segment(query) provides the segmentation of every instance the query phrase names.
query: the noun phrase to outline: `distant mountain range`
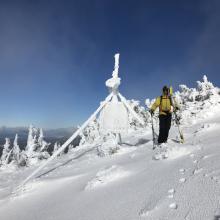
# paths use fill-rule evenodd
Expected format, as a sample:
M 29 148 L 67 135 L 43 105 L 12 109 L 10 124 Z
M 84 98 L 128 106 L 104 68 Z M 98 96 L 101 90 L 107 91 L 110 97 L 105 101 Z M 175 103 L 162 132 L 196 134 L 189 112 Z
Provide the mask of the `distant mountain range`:
M 10 138 L 11 142 L 13 142 L 16 133 L 17 135 L 18 133 L 19 140 L 18 138 L 18 143 L 22 149 L 26 145 L 28 134 L 28 127 L 9 127 L 3 126 L 1 127 L 0 128 L 0 145 L 2 145 L 5 143 L 5 139 L 6 137 Z M 61 143 L 62 143 L 70 137 L 76 129 L 77 128 L 72 127 L 68 127 L 68 128 L 47 129 L 43 129 L 44 133 L 45 140 L 53 144 L 57 141 Z M 78 140 L 77 139 L 74 143 L 76 144 L 80 141 Z

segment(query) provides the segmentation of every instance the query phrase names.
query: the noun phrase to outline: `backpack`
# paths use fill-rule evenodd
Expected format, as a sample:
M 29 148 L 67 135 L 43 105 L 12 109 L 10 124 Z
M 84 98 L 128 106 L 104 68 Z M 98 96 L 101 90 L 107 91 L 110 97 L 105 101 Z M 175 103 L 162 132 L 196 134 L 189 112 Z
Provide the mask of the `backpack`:
M 162 102 L 163 96 L 161 94 L 160 99 L 160 108 L 162 112 Z M 173 106 L 173 102 L 171 96 L 169 95 L 168 97 L 170 101 L 170 105 Z

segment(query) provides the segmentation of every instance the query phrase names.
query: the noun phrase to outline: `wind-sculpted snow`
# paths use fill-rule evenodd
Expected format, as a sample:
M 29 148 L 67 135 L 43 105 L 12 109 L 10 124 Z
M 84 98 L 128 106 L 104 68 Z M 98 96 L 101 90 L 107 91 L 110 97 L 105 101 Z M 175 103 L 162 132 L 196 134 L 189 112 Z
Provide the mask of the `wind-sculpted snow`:
M 124 170 L 122 170 L 124 169 L 115 165 L 114 165 L 110 167 L 105 169 L 100 170 L 96 175 L 95 178 L 88 182 L 88 183 L 85 188 L 87 190 L 102 186 L 107 185 L 107 184 L 118 180 L 129 175 L 129 172 Z
M 90 219 L 101 220 L 146 220 L 158 220 L 162 219 L 175 220 L 217 220 L 220 215 L 220 144 L 219 130 L 220 126 L 220 99 L 219 90 L 204 77 L 203 82 L 198 83 L 198 87 L 190 90 L 185 87 L 174 95 L 180 104 L 181 127 L 185 138 L 185 143 L 180 144 L 178 140 L 178 133 L 176 125 L 172 124 L 169 139 L 165 149 L 166 157 L 159 154 L 160 160 L 153 159 L 158 149 L 152 151 L 152 136 L 150 127 L 147 121 L 147 127 L 143 128 L 137 124 L 132 125 L 133 129 L 126 135 L 122 136 L 122 144 L 116 148 L 113 136 L 107 136 L 105 141 L 99 137 L 83 140 L 80 146 L 71 150 L 67 154 L 63 154 L 46 167 L 35 180 L 27 184 L 27 188 L 17 194 L 12 194 L 16 188 L 39 164 L 21 169 L 10 164 L 0 168 L 0 220 L 15 220 L 19 219 L 28 220 L 40 219 L 49 220 L 58 220 L 62 219 L 69 220 L 86 220 Z M 98 121 L 92 135 L 97 134 Z M 155 130 L 158 134 L 158 125 Z M 89 131 L 93 130 L 91 125 Z M 85 144 L 88 140 L 92 142 Z M 100 151 L 105 153 L 99 155 Z

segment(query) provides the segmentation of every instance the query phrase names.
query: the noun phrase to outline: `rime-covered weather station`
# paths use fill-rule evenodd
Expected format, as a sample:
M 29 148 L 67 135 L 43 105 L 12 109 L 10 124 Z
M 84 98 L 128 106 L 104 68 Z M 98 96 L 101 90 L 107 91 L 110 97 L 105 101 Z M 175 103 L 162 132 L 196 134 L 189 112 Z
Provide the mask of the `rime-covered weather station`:
M 112 74 L 112 78 L 111 78 L 106 81 L 106 85 L 109 89 L 111 97 L 111 99 L 107 102 L 105 104 L 100 114 L 100 132 L 104 134 L 110 132 L 115 134 L 117 139 L 117 141 L 120 145 L 121 139 L 121 133 L 127 133 L 129 124 L 128 116 L 128 112 L 130 112 L 141 124 L 145 124 L 142 120 L 135 112 L 130 106 L 127 102 L 127 100 L 120 94 L 118 89 L 121 82 L 121 80 L 118 76 L 119 64 L 119 54 L 115 54 L 115 65 L 114 70 Z
M 96 116 L 100 113 L 99 119 L 100 121 L 100 133 L 104 134 L 107 133 L 113 133 L 116 135 L 117 141 L 120 145 L 121 137 L 121 133 L 127 133 L 129 124 L 128 117 L 129 112 L 137 120 L 138 120 L 140 124 L 145 125 L 145 123 L 130 106 L 127 101 L 126 98 L 121 95 L 118 89 L 121 82 L 121 80 L 118 76 L 119 64 L 119 55 L 118 52 L 115 56 L 115 66 L 112 74 L 112 78 L 111 78 L 106 81 L 106 85 L 109 89 L 110 93 L 103 102 L 101 102 L 98 108 L 83 124 L 53 155 L 40 166 L 30 175 L 24 180 L 21 186 L 23 186 L 45 167 L 49 163 L 61 153 L 80 133 L 88 126 L 90 122 L 94 120 Z

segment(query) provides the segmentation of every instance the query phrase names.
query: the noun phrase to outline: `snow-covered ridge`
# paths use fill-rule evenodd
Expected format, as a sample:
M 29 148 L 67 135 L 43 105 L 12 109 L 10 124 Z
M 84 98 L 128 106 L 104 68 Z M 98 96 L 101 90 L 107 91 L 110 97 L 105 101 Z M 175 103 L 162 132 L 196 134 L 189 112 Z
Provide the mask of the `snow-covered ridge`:
M 144 219 L 157 220 L 161 219 L 178 220 L 184 219 L 199 220 L 217 219 L 220 214 L 219 196 L 220 192 L 220 165 L 219 161 L 220 153 L 219 142 L 220 114 L 220 100 L 219 89 L 214 86 L 204 77 L 203 81 L 198 83 L 198 87 L 194 89 L 187 89 L 185 85 L 175 95 L 181 107 L 179 114 L 181 118 L 181 125 L 185 138 L 185 144 L 179 144 L 177 138 L 177 128 L 173 123 L 168 142 L 168 158 L 161 160 L 152 160 L 155 153 L 152 149 L 152 137 L 148 110 L 137 101 L 131 100 L 130 104 L 133 108 L 146 122 L 146 127 L 142 127 L 137 121 L 131 119 L 129 134 L 122 137 L 122 144 L 116 149 L 113 135 L 101 137 L 99 133 L 99 122 L 97 118 L 86 130 L 79 146 L 70 150 L 67 154 L 61 155 L 47 166 L 35 180 L 28 183 L 23 191 L 13 194 L 14 189 L 40 164 L 40 159 L 36 163 L 22 169 L 12 164 L 2 166 L 0 173 L 0 219 L 9 220 L 17 220 L 18 216 L 23 219 L 41 219 L 48 220 L 52 219 L 57 220 L 61 219 L 70 220 L 74 219 L 81 220 L 93 219 L 100 220 L 125 220 Z M 32 140 L 39 140 L 38 134 L 35 138 L 34 130 L 29 139 L 29 144 L 37 144 Z M 5 146 L 6 151 L 10 143 L 7 139 Z M 31 145 L 34 152 L 35 147 Z M 15 169 L 10 169 L 9 165 Z M 14 145 L 16 146 L 16 139 Z
M 197 88 L 189 88 L 185 85 L 180 85 L 180 91 L 175 92 L 175 99 L 180 104 L 181 108 L 178 114 L 181 119 L 181 123 L 187 125 L 193 124 L 208 117 L 212 117 L 216 115 L 216 113 L 220 107 L 220 89 L 214 86 L 213 83 L 209 82 L 206 76 L 204 76 L 202 81 L 197 81 Z M 20 151 L 17 141 L 18 137 L 16 136 L 14 141 L 14 145 L 11 145 L 10 141 L 7 137 L 3 149 L 3 154 L 2 152 L 0 167 L 3 168 L 4 166 L 9 164 L 15 166 L 28 166 L 42 162 L 40 161 L 50 157 L 47 151 L 49 144 L 44 139 L 43 129 L 38 129 L 31 125 L 29 129 L 27 144 L 25 151 Z M 79 145 L 83 147 L 83 146 L 91 144 L 96 144 L 100 146 L 97 149 L 98 155 L 103 156 L 114 153 L 118 150 L 113 147 L 114 143 L 114 138 L 111 134 L 101 135 L 99 128 L 100 128 L 99 119 L 97 118 L 88 125 L 81 135 L 81 140 Z M 155 100 L 146 99 L 147 108 L 140 105 L 140 101 L 132 99 L 128 101 L 129 104 L 132 108 L 146 124 L 148 130 L 151 126 L 150 121 L 150 116 L 148 109 Z M 130 132 L 140 129 L 144 127 L 135 119 L 130 114 L 129 116 Z M 55 152 L 61 145 L 56 142 L 53 148 Z

